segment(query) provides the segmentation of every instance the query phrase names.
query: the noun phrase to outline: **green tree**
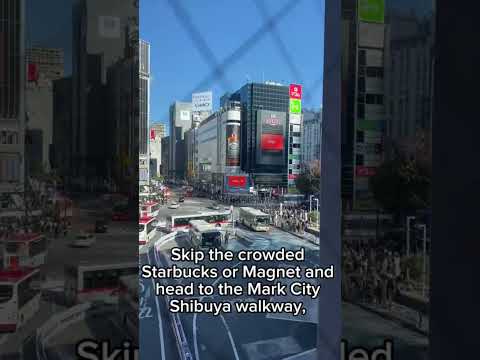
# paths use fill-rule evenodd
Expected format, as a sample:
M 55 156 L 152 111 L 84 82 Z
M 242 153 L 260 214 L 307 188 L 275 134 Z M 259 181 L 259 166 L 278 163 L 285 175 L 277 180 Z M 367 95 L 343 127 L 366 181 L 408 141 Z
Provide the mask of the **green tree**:
M 370 178 L 370 186 L 376 200 L 383 209 L 398 215 L 405 214 L 409 212 L 428 207 L 430 199 L 430 189 L 431 179 L 429 169 L 421 162 L 414 159 L 408 159 L 402 155 L 392 160 L 384 162 L 377 170 L 376 174 Z
M 304 169 L 302 173 L 296 179 L 295 184 L 297 188 L 301 193 L 306 195 L 319 192 L 320 190 L 320 161 L 313 161 L 307 165 Z

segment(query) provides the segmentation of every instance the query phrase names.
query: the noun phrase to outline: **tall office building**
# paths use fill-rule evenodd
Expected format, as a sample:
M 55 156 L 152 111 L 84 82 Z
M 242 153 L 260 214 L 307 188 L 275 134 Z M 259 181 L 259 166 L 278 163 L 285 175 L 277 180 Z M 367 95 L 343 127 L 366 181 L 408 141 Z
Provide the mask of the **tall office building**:
M 321 146 L 322 113 L 321 111 L 312 111 L 306 110 L 303 112 L 302 147 L 302 162 L 306 165 L 310 164 L 313 161 L 320 160 Z
M 39 77 L 38 82 L 51 81 L 57 80 L 63 78 L 64 74 L 64 53 L 63 49 L 39 47 L 33 47 L 26 49 L 26 60 L 32 72 L 38 72 Z
M 0 193 L 23 191 L 25 158 L 24 144 L 25 132 L 25 112 L 24 95 L 25 73 L 26 66 L 25 61 L 25 4 L 23 0 L 2 0 L 0 7 L 0 124 Z
M 182 180 L 185 179 L 187 167 L 186 166 L 185 139 L 185 132 L 192 127 L 192 103 L 188 102 L 181 102 L 177 101 L 171 105 L 169 109 L 169 134 L 170 138 L 169 143 L 169 177 Z
M 378 167 L 399 151 L 403 153 L 415 152 L 420 137 L 427 142 L 431 137 L 431 124 L 433 27 L 433 3 L 406 4 L 400 0 L 344 0 L 342 4 L 342 111 L 341 115 L 342 177 L 342 197 L 345 209 L 373 209 L 377 208 L 371 189 L 369 179 L 375 174 Z
M 170 146 L 169 142 L 170 138 L 169 136 L 165 136 L 165 137 L 161 139 L 161 157 L 160 174 L 164 177 L 168 177 L 169 175 L 169 156 Z
M 72 17 L 73 27 L 72 68 L 72 133 L 70 137 L 73 141 L 72 148 L 72 166 L 70 170 L 71 180 L 84 188 L 100 184 L 108 177 L 110 160 L 106 140 L 108 127 L 106 122 L 108 117 L 106 104 L 107 100 L 106 84 L 107 76 L 107 69 L 116 62 L 125 57 L 127 43 L 125 36 L 132 24 L 136 21 L 131 15 L 137 13 L 135 2 L 108 0 L 99 1 L 95 0 L 79 0 L 74 4 Z
M 148 128 L 149 126 L 149 112 L 150 90 L 150 44 L 140 39 L 139 56 L 139 62 L 140 66 L 139 73 L 140 78 L 139 87 L 139 163 L 139 177 L 140 185 L 148 185 L 149 181 L 149 169 L 150 169 Z
M 26 104 L 27 122 L 26 134 L 28 141 L 25 147 L 28 166 L 28 170 L 31 175 L 40 172 L 49 172 L 52 166 L 53 122 L 53 82 L 62 78 L 64 74 L 64 55 L 62 49 L 41 48 L 40 47 L 26 49 L 26 59 L 28 72 L 26 88 Z
M 289 105 L 289 87 L 277 83 L 268 82 L 264 83 L 249 83 L 228 97 L 233 101 L 237 101 L 241 103 L 241 162 L 241 169 L 252 176 L 255 185 L 269 187 L 287 187 L 287 166 L 289 125 L 288 121 Z M 223 97 L 221 102 L 225 103 L 227 99 Z
M 150 176 L 159 176 L 161 167 L 162 159 L 162 140 L 165 136 L 165 124 L 161 123 L 155 123 L 150 126 L 149 142 L 150 158 Z

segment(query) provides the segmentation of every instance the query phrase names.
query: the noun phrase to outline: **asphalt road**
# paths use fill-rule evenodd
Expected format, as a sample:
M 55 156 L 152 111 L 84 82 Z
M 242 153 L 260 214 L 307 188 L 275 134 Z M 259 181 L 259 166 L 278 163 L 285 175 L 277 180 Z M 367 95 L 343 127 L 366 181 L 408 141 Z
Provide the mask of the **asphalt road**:
M 304 358 L 312 357 L 311 349 L 316 346 L 316 331 L 318 312 L 313 301 L 306 301 L 307 315 L 295 317 L 288 314 L 250 314 L 228 313 L 217 316 L 210 314 L 181 314 L 180 318 L 190 349 L 196 360 L 240 359 L 251 360 L 279 360 L 305 353 Z M 396 358 L 425 359 L 427 342 L 426 338 L 397 324 L 350 304 L 343 304 L 344 336 L 350 346 L 364 346 L 370 348 L 383 345 L 383 340 L 393 339 Z M 257 250 L 292 249 L 305 248 L 306 260 L 305 264 L 289 264 L 302 266 L 315 264 L 319 254 L 319 247 L 290 234 L 274 228 L 269 233 L 255 233 L 240 226 L 237 238 L 228 242 L 227 249 L 236 252 L 247 249 Z M 160 296 L 147 301 L 154 314 L 148 319 L 141 319 L 141 337 L 140 344 L 146 344 L 161 359 L 173 359 L 175 344 L 168 325 L 170 318 L 164 298 Z M 142 264 L 148 263 L 163 267 L 171 266 L 169 259 L 171 247 L 190 247 L 186 236 L 179 235 L 175 240 L 150 248 L 141 258 Z M 160 219 L 173 211 L 180 213 L 202 209 L 213 201 L 205 199 L 188 199 L 177 210 L 161 209 L 159 215 Z M 222 301 L 236 302 L 254 299 L 243 296 L 222 297 Z M 233 279 L 228 283 L 246 286 L 247 279 Z M 174 262 L 178 267 L 195 267 L 191 262 Z M 222 262 L 215 262 L 217 268 L 231 267 L 232 263 Z M 285 266 L 280 263 L 264 263 L 267 267 Z M 171 284 L 191 282 L 183 278 L 182 280 L 171 280 Z M 201 299 L 205 301 L 219 300 L 219 296 Z M 214 283 L 212 279 L 202 279 L 202 283 Z M 141 359 L 150 359 L 147 355 L 143 356 L 141 351 Z M 153 285 L 154 280 L 142 280 Z M 188 300 L 193 298 L 176 296 Z M 163 353 L 168 354 L 162 358 Z

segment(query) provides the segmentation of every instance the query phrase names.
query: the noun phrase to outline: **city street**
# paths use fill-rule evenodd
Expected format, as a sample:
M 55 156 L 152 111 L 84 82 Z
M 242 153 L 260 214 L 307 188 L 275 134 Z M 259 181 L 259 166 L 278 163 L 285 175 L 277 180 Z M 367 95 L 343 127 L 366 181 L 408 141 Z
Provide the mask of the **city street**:
M 197 360 L 204 359 L 281 359 L 313 349 L 316 343 L 316 324 L 318 320 L 318 312 L 312 299 L 298 299 L 304 301 L 307 308 L 307 315 L 295 317 L 287 314 L 244 314 L 232 313 L 215 316 L 211 314 L 181 314 L 180 318 L 191 352 Z M 350 346 L 360 345 L 368 347 L 380 346 L 386 338 L 394 340 L 394 352 L 403 358 L 408 355 L 408 359 L 425 359 L 427 339 L 423 336 L 354 305 L 343 303 L 344 335 Z M 277 229 L 273 229 L 266 233 L 255 233 L 241 226 L 237 228 L 237 237 L 228 242 L 226 248 L 235 252 L 247 249 L 255 250 L 292 249 L 306 248 L 306 263 L 289 265 L 312 266 L 318 262 L 319 247 L 290 233 Z M 154 300 L 151 293 L 152 280 L 142 279 L 149 294 L 146 302 L 152 310 L 152 316 L 147 319 L 141 319 L 141 344 L 156 344 L 157 354 L 174 353 L 175 346 L 171 332 L 170 320 L 164 299 L 160 297 Z M 156 251 L 152 241 L 148 250 L 141 258 L 142 264 L 148 263 L 163 267 L 170 266 L 169 253 L 172 247 L 190 247 L 186 234 L 179 233 L 175 239 L 161 244 Z M 158 216 L 160 220 L 173 211 L 180 213 L 203 210 L 213 202 L 207 199 L 187 198 L 185 203 L 175 210 L 162 208 Z M 222 301 L 238 302 L 248 300 L 244 297 L 222 297 Z M 232 284 L 246 285 L 247 279 L 228 280 Z M 214 265 L 220 269 L 232 265 L 225 262 L 218 262 Z M 196 266 L 186 262 L 176 262 L 176 266 L 189 267 Z M 283 266 L 279 262 L 261 264 L 270 267 Z M 218 281 L 203 278 L 202 282 L 211 284 Z M 205 301 L 220 300 L 218 298 L 201 299 Z M 182 280 L 170 280 L 172 284 Z M 185 284 L 191 281 L 184 279 Z
M 47 236 L 50 240 L 46 261 L 43 271 L 47 279 L 42 285 L 42 299 L 39 310 L 33 318 L 26 323 L 17 333 L 0 335 L 0 359 L 35 359 L 35 331 L 53 316 L 67 309 L 63 303 L 64 266 L 84 260 L 90 263 L 121 262 L 136 262 L 138 253 L 137 232 L 136 224 L 118 222 L 111 222 L 107 234 L 96 234 L 96 243 L 88 248 L 76 248 L 69 246 L 70 241 L 81 231 L 92 231 L 95 221 L 104 216 L 107 204 L 100 199 L 94 199 L 84 202 L 80 202 L 75 209 L 76 216 L 73 220 L 71 232 L 65 238 L 62 233 L 57 239 L 52 236 Z M 75 358 L 75 344 L 84 339 L 112 340 L 112 344 L 118 344 L 129 337 L 118 323 L 118 315 L 115 311 L 104 317 L 89 318 L 82 322 L 74 324 L 63 331 L 60 338 L 53 337 L 49 342 L 48 353 L 49 358 L 58 359 Z

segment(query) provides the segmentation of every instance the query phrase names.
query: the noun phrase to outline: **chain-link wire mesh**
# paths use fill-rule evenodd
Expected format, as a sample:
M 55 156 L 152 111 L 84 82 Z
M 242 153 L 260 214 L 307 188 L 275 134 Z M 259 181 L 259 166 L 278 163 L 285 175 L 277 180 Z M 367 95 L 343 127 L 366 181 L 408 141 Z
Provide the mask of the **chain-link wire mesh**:
M 230 54 L 219 60 L 200 31 L 195 25 L 191 17 L 179 1 L 173 0 L 167 1 L 181 27 L 185 30 L 198 52 L 210 67 L 210 73 L 197 84 L 192 90 L 187 93 L 184 98 L 189 98 L 192 94 L 216 83 L 226 92 L 233 90 L 226 76 L 227 71 L 238 61 L 250 53 L 256 44 L 268 36 L 272 38 L 280 59 L 286 64 L 292 78 L 304 85 L 307 74 L 303 74 L 301 68 L 295 61 L 288 49 L 279 32 L 279 28 L 283 20 L 305 1 L 301 0 L 292 0 L 288 2 L 273 14 L 269 14 L 265 1 L 259 0 L 252 0 L 254 7 L 261 17 L 263 22 L 255 32 L 247 38 Z M 304 102 L 309 103 L 314 95 L 323 84 L 323 78 L 333 71 L 337 71 L 341 63 L 341 54 L 337 54 L 335 63 L 317 74 L 308 90 L 304 96 Z M 331 344 L 331 338 L 318 327 L 319 338 L 332 357 L 338 354 L 337 344 Z M 324 10 L 319 0 L 318 5 L 319 24 L 323 24 Z M 332 245 L 322 241 L 322 245 L 332 249 Z M 319 34 L 325 30 L 319 26 Z M 340 254 L 335 251 L 335 255 L 340 259 Z M 318 68 L 322 69 L 321 63 Z

